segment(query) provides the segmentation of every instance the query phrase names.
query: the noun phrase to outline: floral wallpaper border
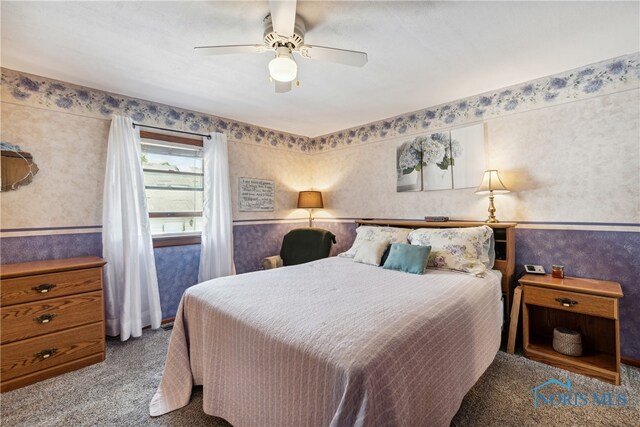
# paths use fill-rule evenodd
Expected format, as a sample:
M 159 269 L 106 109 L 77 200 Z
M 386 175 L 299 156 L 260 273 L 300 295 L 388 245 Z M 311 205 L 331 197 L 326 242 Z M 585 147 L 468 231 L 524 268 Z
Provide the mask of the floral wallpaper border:
M 607 60 L 572 70 L 493 91 L 405 114 L 313 138 L 310 142 L 310 152 L 319 152 L 366 143 L 370 143 L 398 136 L 408 136 L 430 130 L 442 129 L 514 113 L 541 108 L 640 87 L 640 51 L 635 53 Z
M 107 92 L 3 68 L 1 72 L 2 87 L 1 94 L 3 101 L 11 98 L 12 102 L 99 118 L 110 119 L 113 114 L 129 116 L 137 123 L 199 133 L 215 132 L 225 132 L 230 140 L 271 147 L 305 152 L 309 150 L 309 141 L 308 137 L 278 131 L 211 115 L 173 107 L 171 106 Z
M 134 121 L 150 125 L 202 133 L 214 131 L 225 132 L 231 140 L 265 146 L 303 152 L 311 154 L 350 146 L 374 142 L 398 136 L 409 136 L 426 131 L 452 127 L 505 115 L 541 108 L 640 87 L 640 51 L 631 54 L 603 61 L 572 70 L 451 102 L 313 138 L 278 131 L 228 119 L 98 90 L 2 68 L 2 99 L 9 99 L 17 103 L 101 118 L 110 118 L 112 114 L 120 114 L 132 117 Z

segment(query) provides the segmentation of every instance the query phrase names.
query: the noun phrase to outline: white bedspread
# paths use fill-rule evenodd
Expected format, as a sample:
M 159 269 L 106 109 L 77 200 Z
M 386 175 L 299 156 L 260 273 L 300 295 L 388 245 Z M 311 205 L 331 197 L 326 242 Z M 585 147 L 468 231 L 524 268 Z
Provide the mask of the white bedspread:
M 430 270 L 423 276 L 386 270 L 343 258 L 330 258 L 306 264 L 217 279 L 189 288 L 184 294 L 177 314 L 161 383 L 150 404 L 150 415 L 157 416 L 187 405 L 193 385 L 203 385 L 205 413 L 224 418 L 236 427 L 251 426 L 448 426 L 464 396 L 493 360 L 499 347 L 501 330 L 500 287 L 498 278 L 489 271 L 484 278 L 453 272 Z

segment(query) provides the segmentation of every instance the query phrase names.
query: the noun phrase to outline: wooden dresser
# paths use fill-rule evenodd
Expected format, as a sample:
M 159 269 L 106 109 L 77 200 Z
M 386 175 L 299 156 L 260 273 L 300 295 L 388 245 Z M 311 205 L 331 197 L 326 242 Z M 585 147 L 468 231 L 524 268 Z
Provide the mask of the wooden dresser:
M 105 357 L 105 341 L 102 267 L 106 262 L 98 257 L 80 257 L 75 258 L 0 265 L 0 373 L 0 391 L 5 392 L 102 361 Z

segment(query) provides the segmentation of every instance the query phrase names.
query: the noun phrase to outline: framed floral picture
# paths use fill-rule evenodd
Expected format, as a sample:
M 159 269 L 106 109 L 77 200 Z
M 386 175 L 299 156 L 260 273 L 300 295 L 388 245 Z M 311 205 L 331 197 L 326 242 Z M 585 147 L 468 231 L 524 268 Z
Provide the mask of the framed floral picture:
M 450 132 L 438 132 L 425 136 L 416 138 L 420 143 L 422 147 L 422 156 L 423 172 L 422 176 L 423 184 L 423 190 L 427 191 L 436 190 L 453 189 L 453 183 L 451 171 L 454 160 L 451 151 L 451 137 Z
M 422 176 L 421 172 L 422 166 L 421 160 L 422 156 L 420 147 L 414 143 L 414 140 L 404 141 L 397 146 L 396 153 L 397 192 L 418 191 L 422 191 Z
M 398 145 L 396 159 L 397 181 L 397 191 L 428 191 L 474 187 L 479 185 L 485 168 L 484 153 L 484 124 L 479 124 L 444 132 L 439 132 L 418 136 L 411 140 L 406 140 Z

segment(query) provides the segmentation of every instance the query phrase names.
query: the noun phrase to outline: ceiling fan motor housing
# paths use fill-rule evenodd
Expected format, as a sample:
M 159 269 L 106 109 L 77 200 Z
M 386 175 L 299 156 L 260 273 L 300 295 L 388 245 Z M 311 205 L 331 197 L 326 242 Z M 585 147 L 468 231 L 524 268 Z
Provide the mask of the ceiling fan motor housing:
M 274 31 L 272 23 L 271 14 L 268 14 L 263 21 L 265 26 L 264 33 L 264 43 L 268 48 L 275 49 L 280 46 L 286 46 L 293 50 L 295 50 L 304 44 L 304 37 L 306 30 L 304 22 L 300 16 L 296 15 L 294 30 L 294 34 L 290 37 L 285 37 L 280 35 Z

